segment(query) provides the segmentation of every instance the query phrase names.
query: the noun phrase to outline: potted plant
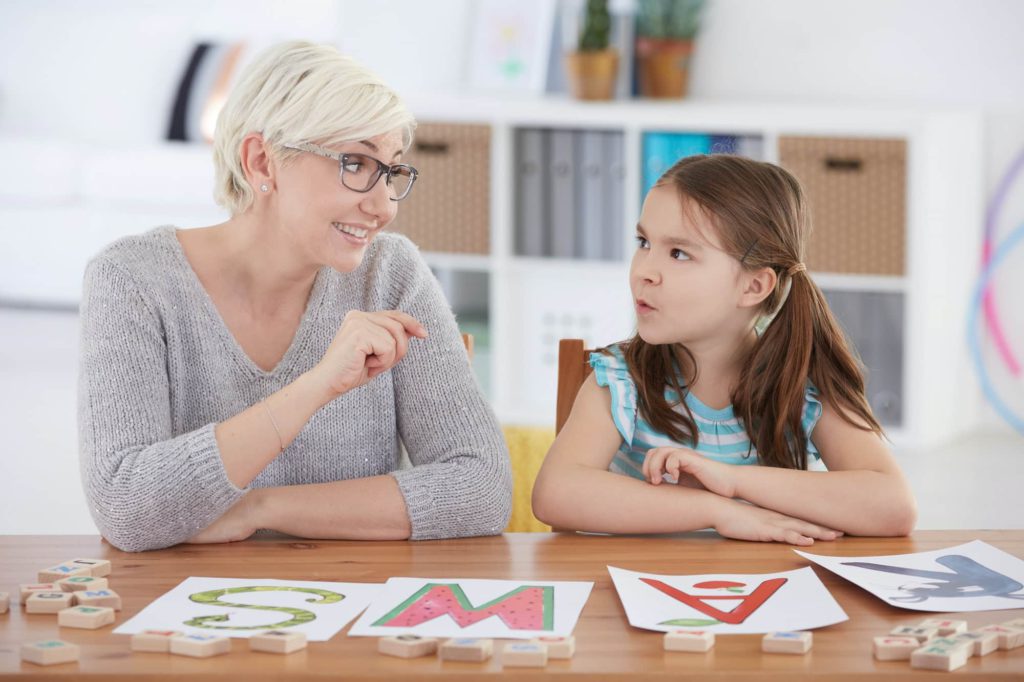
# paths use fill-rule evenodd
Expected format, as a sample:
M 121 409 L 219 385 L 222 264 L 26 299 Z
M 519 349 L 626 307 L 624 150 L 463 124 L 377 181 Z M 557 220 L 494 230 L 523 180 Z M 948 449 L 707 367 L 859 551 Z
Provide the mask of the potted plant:
M 611 24 L 607 0 L 587 0 L 585 16 L 577 50 L 566 55 L 566 65 L 572 94 L 579 99 L 592 100 L 608 100 L 614 97 L 615 84 L 618 66 L 618 56 L 615 50 L 609 48 L 609 35 Z
M 687 90 L 689 63 L 693 50 L 693 43 L 699 29 L 701 13 L 705 0 L 638 0 L 636 23 L 636 53 L 639 90 L 642 96 L 660 98 L 679 98 L 685 96 Z

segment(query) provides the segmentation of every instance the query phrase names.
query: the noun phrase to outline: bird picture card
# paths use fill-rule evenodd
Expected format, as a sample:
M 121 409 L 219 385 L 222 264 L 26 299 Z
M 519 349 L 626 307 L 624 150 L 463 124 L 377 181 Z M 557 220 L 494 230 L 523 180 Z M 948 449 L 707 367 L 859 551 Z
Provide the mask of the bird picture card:
M 794 549 L 800 555 L 850 581 L 891 605 L 906 609 L 934 612 L 965 612 L 1024 608 L 1024 561 L 982 541 L 976 540 L 958 546 L 938 550 L 897 555 L 856 557 L 815 555 Z
M 744 634 L 780 631 L 806 630 L 830 625 L 847 620 L 847 615 L 810 568 L 767 574 L 663 575 L 638 572 L 607 566 L 631 626 L 656 631 L 691 630 L 708 631 L 718 634 Z
M 331 638 L 362 611 L 382 589 L 381 584 L 290 581 L 271 579 L 189 577 L 147 606 L 135 616 L 114 630 L 114 634 L 133 634 L 148 630 L 175 630 L 190 634 L 218 634 L 222 636 L 244 638 L 269 630 L 304 632 L 309 641 L 325 641 Z
M 430 637 L 533 638 L 539 636 L 570 636 L 593 586 L 592 582 L 532 581 L 472 579 L 429 579 L 405 577 L 393 577 L 388 580 L 381 593 L 348 632 L 352 636 L 392 636 L 396 634 L 413 634 Z

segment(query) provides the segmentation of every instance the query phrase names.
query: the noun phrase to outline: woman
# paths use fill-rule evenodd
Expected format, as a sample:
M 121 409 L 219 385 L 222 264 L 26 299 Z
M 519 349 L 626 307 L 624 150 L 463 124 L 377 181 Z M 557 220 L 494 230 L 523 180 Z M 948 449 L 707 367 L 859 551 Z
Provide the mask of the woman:
M 329 47 L 293 42 L 271 49 L 245 71 L 220 115 L 215 134 L 216 198 L 232 215 L 222 225 L 188 230 L 163 227 L 115 242 L 89 262 L 83 295 L 79 420 L 83 482 L 94 518 L 104 537 L 120 549 L 137 552 L 185 542 L 224 542 L 244 539 L 260 528 L 311 538 L 422 539 L 501 533 L 511 513 L 511 467 L 497 422 L 475 383 L 451 310 L 414 245 L 401 235 L 382 233 L 415 181 L 416 171 L 397 162 L 410 143 L 414 120 L 396 95 L 371 73 Z M 398 471 L 400 442 L 406 446 L 413 467 Z

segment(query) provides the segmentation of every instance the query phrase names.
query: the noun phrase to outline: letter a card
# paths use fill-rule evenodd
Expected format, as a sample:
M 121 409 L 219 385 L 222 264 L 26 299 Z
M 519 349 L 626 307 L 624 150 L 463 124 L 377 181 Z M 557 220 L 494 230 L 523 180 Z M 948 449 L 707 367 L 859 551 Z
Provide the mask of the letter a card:
M 959 612 L 1016 609 L 1024 608 L 1024 560 L 979 540 L 946 549 L 898 555 L 853 557 L 825 556 L 796 551 L 799 555 L 852 582 L 893 606 L 914 610 L 936 612 Z
M 804 630 L 826 626 L 848 620 L 847 616 L 810 567 L 780 573 L 745 575 L 731 574 L 670 576 L 636 572 L 607 566 L 631 626 L 655 631 L 692 630 L 708 631 L 718 634 L 741 634 Z
M 532 581 L 467 579 L 432 579 L 393 577 L 388 580 L 383 590 L 348 632 L 354 636 L 391 636 L 397 633 L 411 633 L 427 637 L 533 638 L 539 636 L 570 636 L 593 586 L 592 582 Z

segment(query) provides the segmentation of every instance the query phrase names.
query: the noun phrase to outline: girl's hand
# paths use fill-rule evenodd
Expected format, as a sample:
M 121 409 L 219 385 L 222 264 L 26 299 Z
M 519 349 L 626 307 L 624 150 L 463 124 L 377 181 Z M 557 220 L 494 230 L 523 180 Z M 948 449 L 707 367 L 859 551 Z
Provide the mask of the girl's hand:
M 833 540 L 842 535 L 842 533 L 792 517 L 742 502 L 725 500 L 714 527 L 716 531 L 724 537 L 742 540 L 764 542 L 777 542 L 795 545 L 812 545 L 815 540 Z
M 677 448 L 663 447 L 650 449 L 647 453 L 643 466 L 643 472 L 646 479 L 656 486 L 662 482 L 664 474 L 668 474 L 676 483 L 693 487 L 693 481 L 712 493 L 728 498 L 735 498 L 736 488 L 734 465 L 725 464 L 706 458 L 689 448 Z
M 350 311 L 346 315 L 342 324 L 320 362 L 313 368 L 312 373 L 319 377 L 332 399 L 364 384 L 399 363 L 408 351 L 410 337 L 425 339 L 428 333 L 419 322 L 407 314 L 397 311 L 372 312 Z
M 260 496 L 264 491 L 260 489 L 250 491 L 224 514 L 210 525 L 191 538 L 186 542 L 196 544 L 225 543 L 245 540 L 254 534 L 259 527 L 255 519 L 257 506 Z

